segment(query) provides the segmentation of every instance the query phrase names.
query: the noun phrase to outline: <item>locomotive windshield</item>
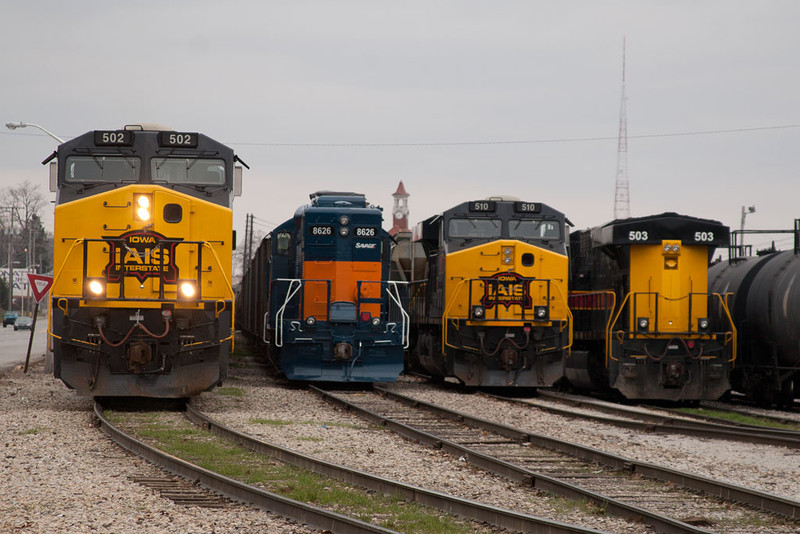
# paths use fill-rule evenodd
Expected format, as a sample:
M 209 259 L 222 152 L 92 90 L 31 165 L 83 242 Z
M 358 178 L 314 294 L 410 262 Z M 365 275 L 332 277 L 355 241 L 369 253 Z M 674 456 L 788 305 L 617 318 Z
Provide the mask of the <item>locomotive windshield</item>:
M 138 182 L 140 173 L 141 162 L 139 158 L 127 156 L 69 156 L 66 161 L 67 167 L 65 178 L 67 182 L 104 182 L 121 183 L 125 181 Z
M 513 219 L 509 221 L 509 237 L 513 238 L 528 239 L 561 239 L 560 225 L 555 221 L 550 221 L 523 219 Z
M 164 181 L 168 183 L 178 183 L 220 185 L 225 183 L 225 167 L 223 159 L 204 159 L 188 157 L 160 157 L 151 159 L 151 175 L 153 181 Z
M 466 238 L 470 239 L 477 238 L 500 238 L 502 225 L 500 219 L 474 218 L 455 218 L 450 220 L 448 232 L 450 238 Z

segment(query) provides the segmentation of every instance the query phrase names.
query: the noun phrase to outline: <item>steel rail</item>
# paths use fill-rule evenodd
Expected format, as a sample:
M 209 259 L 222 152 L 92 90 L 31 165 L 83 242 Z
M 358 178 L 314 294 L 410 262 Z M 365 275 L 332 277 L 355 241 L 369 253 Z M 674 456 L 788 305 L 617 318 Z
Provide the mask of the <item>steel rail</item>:
M 551 476 L 545 475 L 481 453 L 473 449 L 417 429 L 353 404 L 314 386 L 310 386 L 310 389 L 332 404 L 342 407 L 410 439 L 432 446 L 457 457 L 463 457 L 472 465 L 509 479 L 529 485 L 537 489 L 575 500 L 584 500 L 595 504 L 608 513 L 633 522 L 643 522 L 653 527 L 659 532 L 667 534 L 708 534 L 712 532 L 641 508 L 574 485 Z M 434 406 L 423 402 L 378 388 L 373 388 L 377 391 L 401 402 L 406 399 L 410 405 L 423 406 L 427 409 Z M 515 431 L 511 437 L 541 445 L 534 436 Z M 452 416 L 445 416 L 469 425 L 471 417 L 451 411 Z M 490 423 L 485 429 L 495 430 L 499 428 Z M 444 415 L 440 407 L 434 407 L 437 414 Z M 627 465 L 627 459 L 619 468 L 624 469 Z
M 504 435 L 570 454 L 589 461 L 593 461 L 614 468 L 628 471 L 647 477 L 673 483 L 681 487 L 699 491 L 708 495 L 749 505 L 761 510 L 782 515 L 794 519 L 800 519 L 800 502 L 769 493 L 732 484 L 616 455 L 585 446 L 549 437 L 531 433 L 447 409 L 381 388 L 374 388 L 380 393 L 411 405 L 422 406 L 443 416 L 460 421 L 467 425 L 500 433 Z
M 112 425 L 104 416 L 102 406 L 95 401 L 94 410 L 100 422 L 100 429 L 121 447 L 181 477 L 195 481 L 212 490 L 234 500 L 246 502 L 289 519 L 295 520 L 316 528 L 325 529 L 338 533 L 349 534 L 398 534 L 391 530 L 374 525 L 274 494 L 210 471 L 163 452 L 142 442 Z
M 494 395 L 491 396 L 502 401 L 525 405 L 561 416 L 587 419 L 606 424 L 646 432 L 674 434 L 793 448 L 800 449 L 800 432 L 789 430 L 774 429 L 756 425 L 734 424 L 723 424 L 721 419 L 714 422 L 697 418 L 688 419 L 692 415 L 677 412 L 673 415 L 650 414 L 620 406 L 611 406 L 586 398 L 576 398 L 564 394 L 548 392 L 538 392 L 541 396 L 555 402 L 560 402 L 576 407 L 583 407 L 622 417 L 639 419 L 639 421 L 628 419 L 618 419 L 585 413 L 578 413 L 566 409 L 537 404 L 531 401 Z
M 205 415 L 189 404 L 184 415 L 191 421 L 214 434 L 260 454 L 264 454 L 283 462 L 303 468 L 328 477 L 388 495 L 395 495 L 409 502 L 414 502 L 473 520 L 484 522 L 514 531 L 523 532 L 555 534 L 602 534 L 598 530 L 564 523 L 504 509 L 388 479 L 305 455 L 259 439 L 231 428 Z

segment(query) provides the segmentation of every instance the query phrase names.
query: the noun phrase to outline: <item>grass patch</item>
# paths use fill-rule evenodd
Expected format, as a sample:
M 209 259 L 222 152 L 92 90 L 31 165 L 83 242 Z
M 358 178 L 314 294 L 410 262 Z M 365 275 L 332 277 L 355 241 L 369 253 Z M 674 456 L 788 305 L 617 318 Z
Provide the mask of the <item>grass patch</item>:
M 235 397 L 244 397 L 245 393 L 242 389 L 234 387 L 219 387 L 214 390 L 214 392 L 222 396 Z
M 800 425 L 788 423 L 782 423 L 777 421 L 735 412 L 702 408 L 678 408 L 677 411 L 691 415 L 695 415 L 703 417 L 709 417 L 726 421 L 743 424 L 760 426 L 770 428 L 789 430 L 800 430 Z
M 467 534 L 476 530 L 476 525 L 447 515 L 436 510 L 348 485 L 249 451 L 189 423 L 180 414 L 163 412 L 155 419 L 134 414 L 107 412 L 106 417 L 113 423 L 135 433 L 140 437 L 168 453 L 205 468 L 292 499 L 308 503 L 402 532 L 428 532 L 436 534 Z

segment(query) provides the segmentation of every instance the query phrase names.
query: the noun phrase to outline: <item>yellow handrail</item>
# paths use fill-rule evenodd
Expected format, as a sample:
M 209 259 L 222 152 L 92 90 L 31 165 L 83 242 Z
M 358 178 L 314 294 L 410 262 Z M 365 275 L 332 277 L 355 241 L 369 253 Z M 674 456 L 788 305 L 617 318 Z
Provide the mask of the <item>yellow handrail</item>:
M 731 341 L 732 343 L 732 357 L 727 361 L 732 364 L 737 358 L 738 354 L 737 347 L 737 341 L 738 337 L 737 330 L 730 314 L 727 304 L 727 297 L 734 293 L 726 293 L 724 296 L 724 300 L 722 295 L 718 293 L 712 293 L 719 299 L 726 316 L 728 318 L 731 330 L 730 334 L 732 337 Z
M 58 271 L 54 273 L 53 285 L 51 286 L 53 293 L 55 293 L 58 281 L 74 248 L 78 245 L 84 243 L 84 238 L 76 238 L 70 247 Z M 53 348 L 50 344 L 50 340 L 54 337 L 61 340 L 61 337 L 56 335 L 52 332 L 52 307 L 50 307 L 51 311 L 48 315 L 48 350 L 53 350 Z

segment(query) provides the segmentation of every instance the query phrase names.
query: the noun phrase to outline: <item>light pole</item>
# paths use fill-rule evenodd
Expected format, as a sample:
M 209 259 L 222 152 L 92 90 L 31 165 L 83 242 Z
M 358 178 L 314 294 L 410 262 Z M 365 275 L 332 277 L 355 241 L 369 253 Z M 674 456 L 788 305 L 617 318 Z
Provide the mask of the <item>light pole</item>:
M 62 145 L 65 141 L 48 130 L 41 126 L 36 124 L 19 121 L 20 122 L 7 122 L 5 125 L 8 129 L 13 130 L 18 129 L 16 128 L 34 127 L 42 131 L 51 137 L 56 140 Z
M 740 253 L 743 257 L 744 253 L 744 234 L 745 222 L 746 214 L 753 213 L 757 210 L 753 204 L 746 209 L 745 206 L 742 206 L 740 231 L 741 235 L 741 251 Z

